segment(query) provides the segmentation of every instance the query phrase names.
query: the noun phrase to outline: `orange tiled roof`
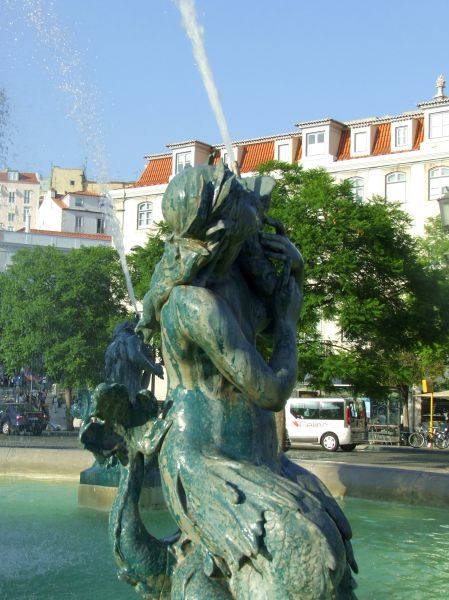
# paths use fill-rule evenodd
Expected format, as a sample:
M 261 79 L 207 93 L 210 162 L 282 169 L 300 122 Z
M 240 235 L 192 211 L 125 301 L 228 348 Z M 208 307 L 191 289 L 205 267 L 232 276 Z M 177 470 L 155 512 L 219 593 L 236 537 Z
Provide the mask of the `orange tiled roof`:
M 160 157 L 151 158 L 140 178 L 135 184 L 134 187 L 138 187 L 168 183 L 169 178 L 172 172 L 172 154 L 168 155 L 164 155 Z
M 69 207 L 65 204 L 61 198 L 62 197 L 52 197 L 53 202 L 60 208 L 63 209 L 68 209 Z
M 19 180 L 15 182 L 11 181 L 9 182 L 12 183 L 39 184 L 39 182 L 36 173 L 19 173 Z M 0 181 L 4 182 L 8 182 L 8 172 L 3 170 L 0 174 Z
M 421 144 L 424 138 L 424 120 L 425 119 L 421 118 L 418 121 L 417 126 L 414 143 L 412 149 L 415 150 L 419 150 Z
M 391 152 L 391 123 L 384 123 L 379 125 L 377 129 L 373 146 L 372 155 L 374 156 L 388 154 Z
M 32 229 L 29 231 L 33 234 L 51 235 L 56 236 L 76 238 L 90 239 L 94 239 L 110 241 L 112 239 L 110 235 L 94 234 L 80 233 L 55 231 L 47 230 Z M 24 229 L 22 227 L 22 232 Z
M 240 166 L 240 170 L 242 173 L 254 171 L 257 166 L 269 160 L 274 160 L 274 141 L 267 141 L 255 144 L 248 144 L 244 149 Z
M 389 154 L 392 152 L 391 147 L 391 122 L 386 122 L 378 125 L 375 137 L 371 156 L 376 156 Z M 350 152 L 350 130 L 348 129 L 342 132 L 339 146 L 337 154 L 337 161 L 358 157 L 351 157 Z M 420 145 L 423 140 L 424 131 L 423 130 L 423 119 L 422 117 L 418 119 L 417 128 L 413 145 L 411 150 L 418 150 Z
M 341 134 L 339 146 L 337 154 L 336 160 L 346 160 L 350 158 L 350 129 L 346 130 L 343 130 Z
M 293 158 L 294 163 L 295 163 L 301 160 L 302 156 L 302 137 L 300 137 L 299 139 L 298 137 L 298 142 L 295 154 Z

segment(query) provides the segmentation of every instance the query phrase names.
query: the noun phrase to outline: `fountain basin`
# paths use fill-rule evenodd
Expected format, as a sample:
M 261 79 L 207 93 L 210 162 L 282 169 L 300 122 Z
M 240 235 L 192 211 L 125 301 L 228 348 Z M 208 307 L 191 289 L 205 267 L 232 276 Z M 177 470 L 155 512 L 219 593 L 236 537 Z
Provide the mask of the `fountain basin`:
M 76 482 L 48 482 L 3 477 L 0 481 L 0 514 L 7 517 L 0 520 L 0 596 L 9 600 L 55 600 L 59 598 L 78 600 L 93 598 L 97 600 L 135 600 L 137 596 L 130 586 L 117 580 L 112 555 L 107 536 L 107 513 L 78 507 Z M 449 515 L 445 509 L 418 507 L 350 498 L 346 498 L 340 502 L 353 527 L 355 552 L 360 567 L 358 595 L 360 600 L 420 600 L 424 598 L 435 600 L 442 598 L 449 587 L 449 566 L 447 560 L 449 549 Z M 155 535 L 165 535 L 173 530 L 173 524 L 168 514 L 162 510 L 143 513 L 147 526 Z

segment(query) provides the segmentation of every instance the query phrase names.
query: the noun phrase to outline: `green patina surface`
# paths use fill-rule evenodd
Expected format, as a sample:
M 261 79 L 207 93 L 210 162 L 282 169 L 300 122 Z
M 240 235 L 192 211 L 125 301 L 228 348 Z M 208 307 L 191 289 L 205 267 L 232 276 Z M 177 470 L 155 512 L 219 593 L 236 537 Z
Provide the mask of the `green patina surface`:
M 218 167 L 208 166 L 186 169 L 171 181 L 163 198 L 163 217 L 173 233 L 166 242 L 163 258 L 155 269 L 136 331 L 148 342 L 157 331 L 161 334 L 168 387 L 163 416 L 158 418 L 156 401 L 149 392 L 139 392 L 142 373 L 148 365 L 135 370 L 130 383 L 127 362 L 136 358 L 110 347 L 108 358 L 114 376 L 97 388 L 84 410 L 80 438 L 100 462 L 119 460 L 121 473 L 118 493 L 110 517 L 110 535 L 120 576 L 134 586 L 142 597 L 199 600 L 239 599 L 244 600 L 355 599 L 351 569 L 357 571 L 350 544 L 351 528 L 340 508 L 318 478 L 293 463 L 278 449 L 274 413 L 282 410 L 296 380 L 296 325 L 302 302 L 303 259 L 286 236 L 281 224 L 266 217 L 273 180 L 267 176 L 240 180 L 219 162 Z M 145 465 L 158 463 L 165 500 L 179 531 L 172 538 L 160 540 L 149 534 L 140 517 L 138 503 L 144 480 Z M 263 333 L 269 341 L 272 357 L 267 362 L 256 349 L 256 338 Z

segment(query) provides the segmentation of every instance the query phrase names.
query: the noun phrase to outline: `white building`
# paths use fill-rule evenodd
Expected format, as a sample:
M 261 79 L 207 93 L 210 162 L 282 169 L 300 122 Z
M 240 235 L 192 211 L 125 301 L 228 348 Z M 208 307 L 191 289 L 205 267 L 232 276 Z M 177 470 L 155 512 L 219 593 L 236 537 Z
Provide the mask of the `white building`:
M 58 195 L 53 190 L 49 190 L 43 197 L 38 213 L 37 226 L 39 230 L 95 235 L 103 235 L 108 234 L 105 218 L 102 206 L 102 196 L 100 195 L 88 192 L 73 192 L 62 195 Z
M 412 216 L 414 234 L 422 234 L 426 219 L 439 213 L 437 200 L 449 187 L 449 98 L 444 94 L 445 83 L 444 76 L 437 79 L 435 96 L 430 101 L 418 103 L 416 110 L 395 116 L 375 117 L 345 122 L 329 118 L 297 123 L 295 131 L 272 136 L 236 141 L 233 147 L 242 176 L 252 175 L 257 165 L 272 159 L 301 164 L 305 168 L 324 167 L 338 180 L 351 179 L 358 199 L 362 201 L 376 194 L 401 202 L 405 211 Z M 187 166 L 206 163 L 210 153 L 217 149 L 226 162 L 227 158 L 224 144 L 212 145 L 193 140 L 168 145 L 169 152 L 147 156 L 148 163 L 142 175 L 133 187 L 111 191 L 123 227 L 125 248 L 128 252 L 134 245 L 143 245 L 157 222 L 162 220 L 161 205 L 162 196 L 171 177 Z
M 40 180 L 38 173 L 25 173 L 9 169 L 5 171 L 0 171 L 0 230 L 15 231 L 26 226 L 28 222 L 32 228 L 36 226 L 37 214 L 39 203 Z
M 52 231 L 43 231 L 32 229 L 29 231 L 19 231 L 15 232 L 11 231 L 0 230 L 0 272 L 4 271 L 11 263 L 13 255 L 19 250 L 25 248 L 32 249 L 41 246 L 52 246 L 64 252 L 83 247 L 104 246 L 111 246 L 111 237 L 103 235 L 84 234 L 80 234 Z

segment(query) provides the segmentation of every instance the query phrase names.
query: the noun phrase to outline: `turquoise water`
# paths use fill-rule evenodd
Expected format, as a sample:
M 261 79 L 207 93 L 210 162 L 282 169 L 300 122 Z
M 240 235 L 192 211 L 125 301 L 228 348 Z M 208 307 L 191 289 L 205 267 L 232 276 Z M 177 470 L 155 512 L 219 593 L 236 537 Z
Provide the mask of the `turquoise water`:
M 128 585 L 117 580 L 107 537 L 107 514 L 77 507 L 77 485 L 70 483 L 53 483 L 6 479 L 0 479 L 0 600 L 135 600 L 139 597 Z M 355 551 L 360 568 L 358 594 L 359 600 L 438 600 L 448 596 L 449 584 L 449 513 L 443 509 L 415 507 L 356 499 L 344 499 L 342 505 L 353 526 Z M 162 535 L 171 531 L 170 519 L 159 515 L 160 523 L 153 533 Z M 153 519 L 150 513 L 146 518 L 147 524 Z

